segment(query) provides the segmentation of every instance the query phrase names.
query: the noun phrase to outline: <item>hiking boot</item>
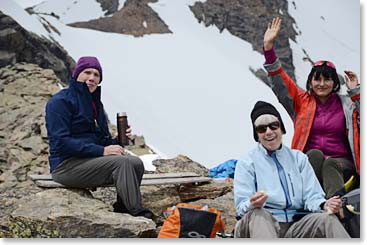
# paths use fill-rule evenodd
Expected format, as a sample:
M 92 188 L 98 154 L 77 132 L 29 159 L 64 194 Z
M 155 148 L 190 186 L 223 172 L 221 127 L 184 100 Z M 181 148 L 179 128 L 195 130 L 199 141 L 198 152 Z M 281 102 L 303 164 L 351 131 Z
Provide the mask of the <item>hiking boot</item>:
M 125 205 L 120 202 L 115 202 L 113 205 L 113 212 L 122 213 L 128 213 L 128 211 L 125 206 Z
M 122 200 L 118 194 L 117 196 L 117 200 L 113 205 L 113 212 L 122 213 L 128 213 L 128 211 L 126 207 L 123 203 Z
M 153 219 L 154 214 L 148 209 L 143 209 L 143 210 L 135 214 L 131 214 L 136 217 L 137 216 L 142 216 L 148 219 Z

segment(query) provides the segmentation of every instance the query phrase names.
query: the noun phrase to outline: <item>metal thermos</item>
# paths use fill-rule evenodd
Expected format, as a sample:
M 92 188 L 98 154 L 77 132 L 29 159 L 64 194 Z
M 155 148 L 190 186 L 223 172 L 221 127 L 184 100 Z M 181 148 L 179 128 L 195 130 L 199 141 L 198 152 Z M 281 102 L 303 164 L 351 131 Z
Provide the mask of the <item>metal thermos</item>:
M 119 145 L 124 146 L 129 145 L 129 140 L 127 136 L 126 135 L 126 131 L 128 127 L 128 123 L 127 116 L 126 112 L 119 112 L 121 113 L 117 113 L 117 123 L 118 139 Z

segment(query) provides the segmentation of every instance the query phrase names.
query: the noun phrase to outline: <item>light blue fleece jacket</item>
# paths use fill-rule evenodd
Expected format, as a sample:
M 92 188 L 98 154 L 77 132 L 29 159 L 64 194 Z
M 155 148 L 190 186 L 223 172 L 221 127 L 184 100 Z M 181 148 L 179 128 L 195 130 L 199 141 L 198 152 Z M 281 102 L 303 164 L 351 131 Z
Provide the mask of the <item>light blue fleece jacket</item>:
M 292 205 L 286 211 L 286 198 L 279 177 L 276 165 L 274 161 L 263 146 L 259 143 L 256 148 L 252 150 L 247 154 L 239 159 L 236 166 L 234 178 L 234 197 L 236 212 L 237 216 L 243 216 L 246 211 L 254 208 L 249 201 L 250 197 L 258 191 L 266 191 L 268 198 L 263 206 L 280 222 L 290 222 L 297 209 L 302 209 L 314 212 L 321 212 L 320 204 L 326 201 L 325 195 L 309 162 L 307 155 L 298 150 L 294 150 L 283 145 L 280 149 L 276 151 L 276 157 L 284 169 L 286 176 Z

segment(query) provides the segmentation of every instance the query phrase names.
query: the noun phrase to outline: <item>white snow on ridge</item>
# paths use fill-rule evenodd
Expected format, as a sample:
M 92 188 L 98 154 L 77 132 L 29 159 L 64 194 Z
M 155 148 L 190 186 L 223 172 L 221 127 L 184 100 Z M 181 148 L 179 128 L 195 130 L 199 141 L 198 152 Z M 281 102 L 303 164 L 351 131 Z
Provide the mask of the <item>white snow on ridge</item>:
M 0 9 L 3 13 L 8 15 L 12 17 L 15 21 L 28 31 L 32 32 L 42 37 L 49 38 L 49 34 L 43 26 L 37 17 L 29 15 L 24 9 L 15 2 L 12 0 L 1 0 L 0 3 Z
M 66 24 L 68 24 L 76 22 L 87 21 L 100 18 L 100 17 L 104 17 L 104 11 L 102 11 L 101 5 L 97 1 L 93 0 L 94 1 L 88 0 L 61 0 L 63 1 L 57 0 L 47 0 L 49 1 L 44 1 L 39 4 L 35 6 L 34 10 L 39 13 L 46 13 L 51 14 L 50 9 L 55 14 L 60 17 L 60 21 Z

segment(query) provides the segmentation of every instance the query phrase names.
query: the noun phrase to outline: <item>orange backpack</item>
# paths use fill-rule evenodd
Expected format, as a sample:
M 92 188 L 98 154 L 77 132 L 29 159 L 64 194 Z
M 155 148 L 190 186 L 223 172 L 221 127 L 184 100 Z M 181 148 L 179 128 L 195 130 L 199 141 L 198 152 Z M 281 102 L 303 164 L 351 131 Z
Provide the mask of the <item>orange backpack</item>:
M 212 238 L 216 237 L 216 232 L 223 232 L 225 227 L 223 220 L 222 220 L 220 211 L 216 209 L 205 206 L 201 206 L 184 203 L 180 203 L 175 206 L 167 208 L 166 214 L 169 214 L 162 227 L 157 238 Z

